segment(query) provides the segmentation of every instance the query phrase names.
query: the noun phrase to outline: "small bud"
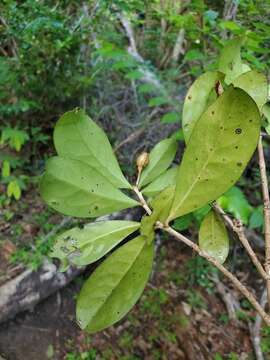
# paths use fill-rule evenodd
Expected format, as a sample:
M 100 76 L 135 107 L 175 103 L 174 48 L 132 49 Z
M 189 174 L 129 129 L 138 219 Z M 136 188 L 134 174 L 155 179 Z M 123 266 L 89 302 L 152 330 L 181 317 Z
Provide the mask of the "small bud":
M 149 161 L 149 154 L 146 152 L 142 152 L 144 153 L 141 153 L 138 157 L 136 161 L 137 167 L 139 172 L 141 172 L 144 167 L 146 167 Z

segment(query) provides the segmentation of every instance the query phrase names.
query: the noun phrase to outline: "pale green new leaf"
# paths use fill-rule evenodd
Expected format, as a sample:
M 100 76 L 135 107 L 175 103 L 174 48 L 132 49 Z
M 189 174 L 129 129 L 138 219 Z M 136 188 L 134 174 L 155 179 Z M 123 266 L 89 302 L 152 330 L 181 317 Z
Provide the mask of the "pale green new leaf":
M 263 106 L 267 101 L 268 95 L 268 88 L 267 79 L 265 75 L 254 70 L 245 73 L 241 75 L 233 81 L 233 85 L 242 89 L 248 93 L 253 99 L 256 103 L 259 109 L 261 110 Z
M 123 175 L 120 168 L 107 137 L 103 130 L 93 121 L 87 116 L 83 110 L 75 109 L 75 110 L 67 112 L 60 118 L 56 124 L 54 131 L 54 142 L 58 155 L 81 161 L 96 169 L 109 181 L 115 186 L 119 188 L 130 188 L 130 185 Z
M 99 331 L 119 321 L 135 304 L 141 295 L 151 272 L 153 259 L 153 244 L 149 245 L 145 243 L 145 237 L 139 236 L 124 245 L 118 249 L 99 266 L 85 283 L 78 297 L 76 313 L 78 323 L 82 329 L 86 329 L 91 333 Z
M 164 223 L 168 217 L 174 196 L 175 186 L 170 186 L 157 195 L 151 202 L 150 205 L 152 209 L 152 213 L 150 216 L 146 215 L 142 218 L 141 223 L 141 227 L 140 231 L 143 236 L 147 237 L 147 241 L 150 242 L 154 240 L 154 231 L 155 225 L 157 221 Z
M 54 209 L 66 215 L 89 218 L 100 216 L 138 205 L 136 201 L 124 195 L 121 191 L 117 189 L 95 169 L 86 164 L 76 160 L 58 157 L 53 157 L 47 161 L 45 174 L 41 177 L 40 189 L 43 199 Z
M 157 178 L 147 186 L 143 189 L 141 190 L 143 194 L 144 194 L 149 197 L 153 197 L 159 193 L 167 187 L 175 184 L 176 182 L 176 178 L 178 169 L 179 168 L 175 167 L 168 170 Z
M 101 258 L 128 236 L 140 227 L 140 223 L 131 221 L 113 220 L 115 221 L 98 221 L 87 225 L 82 228 L 76 227 L 64 232 L 56 238 L 51 255 L 50 256 L 60 259 L 64 263 L 71 263 L 80 266 L 87 265 L 96 261 Z
M 160 175 L 165 172 L 168 167 L 169 167 L 175 156 L 177 148 L 177 140 L 170 138 L 161 141 L 153 148 L 149 155 L 149 163 L 142 172 L 139 184 L 140 188 L 146 185 L 157 178 Z
M 239 37 L 228 41 L 225 45 L 221 52 L 218 69 L 221 72 L 225 74 L 225 82 L 229 85 L 232 81 L 243 73 L 250 70 L 250 69 L 247 65 L 242 63 L 241 56 L 241 48 L 245 40 L 244 37 Z
M 238 180 L 255 150 L 258 141 L 260 130 L 260 114 L 255 103 L 249 95 L 241 89 L 230 87 L 207 110 L 201 117 L 194 129 L 186 149 L 178 172 L 176 186 L 175 196 L 170 215 L 169 220 L 173 219 L 193 211 L 218 198 L 234 184 Z
M 219 217 L 219 216 L 214 213 L 214 211 L 210 211 L 204 219 L 201 225 L 199 233 L 199 247 L 209 255 L 213 257 L 221 263 L 224 263 L 228 255 L 229 251 L 229 240 L 226 228 L 223 222 Z
M 221 81 L 225 76 L 219 72 L 214 72 L 208 71 L 197 78 L 195 82 L 191 86 L 188 91 L 184 103 L 183 110 L 182 123 L 185 141 L 188 142 L 193 129 L 197 121 L 206 109 L 213 102 L 216 100 L 215 90 L 215 86 L 217 81 Z

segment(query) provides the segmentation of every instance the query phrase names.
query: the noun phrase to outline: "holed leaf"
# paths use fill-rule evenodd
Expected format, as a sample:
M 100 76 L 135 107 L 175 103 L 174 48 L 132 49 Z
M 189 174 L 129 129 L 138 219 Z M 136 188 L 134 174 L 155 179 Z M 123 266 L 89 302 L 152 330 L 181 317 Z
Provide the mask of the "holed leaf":
M 229 85 L 232 81 L 243 73 L 250 70 L 250 69 L 247 65 L 242 63 L 241 56 L 241 48 L 245 40 L 245 37 L 238 37 L 228 41 L 227 42 L 221 52 L 219 61 L 219 65 L 218 70 L 225 74 L 225 82 Z
M 135 304 L 141 295 L 151 272 L 153 259 L 153 244 L 147 245 L 144 237 L 140 236 L 123 245 L 118 249 L 99 266 L 85 283 L 79 295 L 77 302 L 77 321 L 82 329 L 86 329 L 91 333 L 99 331 L 119 321 Z
M 131 221 L 113 220 L 115 221 L 98 221 L 87 225 L 82 228 L 76 227 L 64 232 L 56 238 L 51 257 L 55 257 L 61 260 L 64 265 L 68 265 L 70 263 L 80 266 L 87 265 L 96 261 L 101 258 L 121 242 L 121 241 L 140 227 L 140 223 Z
M 229 240 L 226 228 L 223 222 L 218 215 L 216 215 L 214 211 L 210 211 L 203 221 L 200 228 L 199 235 L 199 247 L 208 254 L 213 257 L 221 263 L 224 263 L 228 255 L 229 251 Z
M 178 169 L 179 168 L 175 167 L 168 170 L 161 175 L 152 182 L 142 190 L 142 193 L 150 197 L 157 195 L 159 193 L 167 187 L 168 187 L 175 184 Z
M 216 83 L 224 78 L 224 75 L 219 72 L 213 72 L 209 71 L 198 77 L 188 90 L 184 103 L 182 121 L 184 136 L 187 143 L 191 135 L 193 129 L 197 121 L 209 105 L 216 100 L 215 87 Z
M 236 78 L 233 82 L 233 85 L 242 89 L 248 93 L 253 99 L 256 103 L 259 109 L 262 110 L 263 105 L 267 102 L 268 94 L 268 88 L 267 79 L 265 75 L 254 70 L 245 73 Z
M 54 209 L 66 215 L 88 218 L 100 216 L 138 205 L 136 201 L 128 197 L 116 188 L 95 169 L 82 162 L 65 158 L 57 157 L 53 157 L 48 160 L 46 166 L 46 171 L 41 180 L 40 187 L 41 194 L 44 200 Z
M 139 184 L 139 188 L 146 185 L 157 178 L 160 175 L 169 167 L 175 156 L 177 148 L 177 143 L 175 139 L 170 138 L 161 141 L 153 148 L 149 155 L 149 163 L 142 172 Z
M 75 110 L 67 112 L 60 118 L 56 124 L 54 131 L 54 142 L 58 155 L 81 161 L 89 165 L 97 170 L 109 181 L 115 186 L 119 188 L 130 188 L 130 185 L 123 175 L 120 168 L 107 137 L 103 130 L 93 121 L 87 116 L 83 110 L 75 109 Z
M 178 172 L 176 186 L 175 196 L 170 215 L 169 220 L 173 219 L 193 211 L 218 198 L 234 184 L 240 177 L 255 149 L 258 141 L 260 130 L 260 114 L 255 103 L 247 93 L 240 89 L 230 87 L 207 110 L 201 117 L 194 129 L 186 149 Z

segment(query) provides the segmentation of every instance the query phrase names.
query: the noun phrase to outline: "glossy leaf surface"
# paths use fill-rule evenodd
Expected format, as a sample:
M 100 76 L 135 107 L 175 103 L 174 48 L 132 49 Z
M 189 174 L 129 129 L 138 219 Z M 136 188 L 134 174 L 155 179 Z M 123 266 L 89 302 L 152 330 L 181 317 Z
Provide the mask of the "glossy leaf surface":
M 81 217 L 95 217 L 100 216 L 138 205 L 136 201 L 126 196 L 119 190 L 115 188 L 112 184 L 93 168 L 82 162 L 65 158 L 57 157 L 53 157 L 48 160 L 46 166 L 46 171 L 41 180 L 40 187 L 41 194 L 44 200 L 54 209 L 66 215 Z
M 234 184 L 240 177 L 255 149 L 258 141 L 260 130 L 260 115 L 257 106 L 247 93 L 240 89 L 231 87 L 218 98 L 214 104 L 209 107 L 199 120 L 192 133 L 191 137 L 184 154 L 177 176 L 175 196 L 170 215 L 169 220 L 173 219 L 193 211 L 218 198 Z
M 93 121 L 87 116 L 83 110 L 75 109 L 75 110 L 67 112 L 62 116 L 56 124 L 54 131 L 54 142 L 58 155 L 81 161 L 96 169 L 109 181 L 115 186 L 121 188 L 130 188 L 130 185 L 123 175 L 120 168 L 107 137 L 103 130 Z
M 245 73 L 241 75 L 233 81 L 233 85 L 242 89 L 248 93 L 253 99 L 256 103 L 259 109 L 261 110 L 263 106 L 267 101 L 268 93 L 268 88 L 267 79 L 265 75 L 254 70 Z
M 98 221 L 87 225 L 82 228 L 76 227 L 65 232 L 58 236 L 57 237 L 51 255 L 51 257 L 59 258 L 62 262 L 62 263 L 67 265 L 70 263 L 80 266 L 87 265 L 96 261 L 101 258 L 117 245 L 125 238 L 140 227 L 140 223 L 128 221 L 113 220 L 115 221 Z
M 199 247 L 208 254 L 213 257 L 221 263 L 224 263 L 228 255 L 229 251 L 229 240 L 226 228 L 223 222 L 214 212 L 215 211 L 210 211 L 203 221 L 200 228 L 199 235 Z
M 139 184 L 140 187 L 144 186 L 154 180 L 160 175 L 165 172 L 168 167 L 169 167 L 175 156 L 177 148 L 177 141 L 171 138 L 170 139 L 166 139 L 159 142 L 152 150 L 149 155 L 149 163 L 142 172 Z
M 167 187 L 175 184 L 178 169 L 179 168 L 175 167 L 168 170 L 157 178 L 142 190 L 142 193 L 150 197 L 157 195 L 159 193 Z
M 79 295 L 77 302 L 77 319 L 79 324 L 82 329 L 86 329 L 91 333 L 99 331 L 119 321 L 135 304 L 141 295 L 151 272 L 153 259 L 153 244 L 147 245 L 144 237 L 140 236 L 123 245 L 118 249 L 99 266 L 85 283 Z
M 221 81 L 224 76 L 221 73 L 209 71 L 198 77 L 189 89 L 184 102 L 183 111 L 182 122 L 185 141 L 188 142 L 193 129 L 197 121 L 209 105 L 216 100 L 215 89 L 215 85 L 217 81 Z

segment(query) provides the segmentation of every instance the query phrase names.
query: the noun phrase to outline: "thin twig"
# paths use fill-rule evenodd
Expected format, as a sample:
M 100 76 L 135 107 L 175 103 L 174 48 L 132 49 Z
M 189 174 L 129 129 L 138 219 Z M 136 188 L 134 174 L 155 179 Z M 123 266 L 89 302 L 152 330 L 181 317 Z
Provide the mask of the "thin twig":
M 142 194 L 139 190 L 137 186 L 133 186 L 133 189 L 137 196 L 140 201 L 140 202 L 142 206 L 145 210 L 148 215 L 151 215 L 152 214 L 152 210 L 149 207 Z
M 270 277 L 270 202 L 268 184 L 264 154 L 263 150 L 262 137 L 260 136 L 258 144 L 259 167 L 260 169 L 262 189 L 264 208 L 264 216 L 265 250 L 265 268 L 266 272 Z M 266 283 L 267 287 L 268 303 L 270 307 L 270 280 L 269 277 Z
M 257 360 L 264 360 L 264 358 L 261 347 L 261 339 L 260 334 L 262 322 L 262 318 L 257 314 L 255 320 L 254 327 L 250 322 L 249 326 L 251 338 L 254 349 L 255 355 Z M 266 288 L 265 288 L 262 294 L 261 300 L 260 303 L 261 307 L 264 309 L 267 303 L 267 292 Z
M 251 246 L 246 236 L 245 235 L 244 228 L 242 224 L 239 220 L 237 221 L 233 221 L 224 211 L 217 203 L 215 203 L 212 205 L 216 212 L 220 214 L 223 218 L 226 223 L 231 229 L 232 231 L 236 233 L 240 241 L 247 252 L 250 258 L 254 265 L 257 269 L 262 278 L 267 281 L 269 279 L 269 275 L 267 274 L 257 256 Z
M 187 238 L 183 235 L 179 233 L 169 226 L 166 226 L 160 222 L 156 223 L 157 228 L 162 229 L 171 235 L 176 239 L 184 243 L 191 248 L 198 254 L 209 262 L 222 272 L 222 274 L 228 278 L 232 283 L 246 298 L 253 306 L 254 308 L 260 315 L 268 326 L 270 326 L 270 317 L 264 310 L 260 305 L 253 295 L 239 280 L 216 259 L 200 249 L 199 246 Z

